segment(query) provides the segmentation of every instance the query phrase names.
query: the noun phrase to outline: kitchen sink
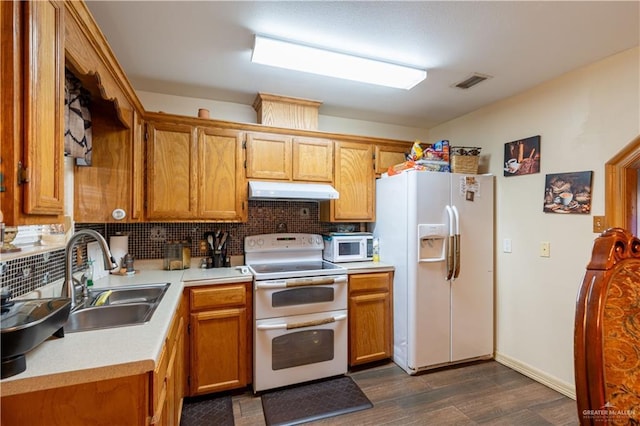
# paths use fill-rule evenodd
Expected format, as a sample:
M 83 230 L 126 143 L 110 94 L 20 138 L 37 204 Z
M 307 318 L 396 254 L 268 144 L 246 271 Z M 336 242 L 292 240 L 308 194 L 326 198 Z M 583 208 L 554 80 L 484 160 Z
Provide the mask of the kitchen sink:
M 170 283 L 162 283 L 160 284 L 150 284 L 138 286 L 133 286 L 124 288 L 92 290 L 89 293 L 89 300 L 93 302 L 103 293 L 111 289 L 111 293 L 104 303 L 106 305 L 112 305 L 134 303 L 154 303 L 159 302 L 164 295 Z
M 68 320 L 64 326 L 65 332 L 73 332 L 127 326 L 145 323 L 150 320 L 168 288 L 168 283 L 126 287 L 126 288 L 92 290 L 89 294 L 89 298 L 86 305 L 70 313 Z M 111 293 L 102 306 L 90 306 L 103 293 L 111 289 Z

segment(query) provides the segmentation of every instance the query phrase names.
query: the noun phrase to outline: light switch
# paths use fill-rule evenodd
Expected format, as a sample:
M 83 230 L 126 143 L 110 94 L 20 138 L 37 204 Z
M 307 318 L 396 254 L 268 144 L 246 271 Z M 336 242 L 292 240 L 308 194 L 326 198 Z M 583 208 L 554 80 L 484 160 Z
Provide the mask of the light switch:
M 541 242 L 540 247 L 540 257 L 550 257 L 550 242 Z
M 505 238 L 503 241 L 503 252 L 506 253 L 511 253 L 512 251 L 512 242 L 510 238 Z

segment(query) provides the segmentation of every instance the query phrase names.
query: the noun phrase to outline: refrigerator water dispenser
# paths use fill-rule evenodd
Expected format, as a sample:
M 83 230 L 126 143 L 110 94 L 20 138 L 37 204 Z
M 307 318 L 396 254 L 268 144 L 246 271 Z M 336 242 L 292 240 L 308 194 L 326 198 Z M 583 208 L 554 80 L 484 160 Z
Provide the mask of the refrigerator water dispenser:
M 446 240 L 448 237 L 447 228 L 445 224 L 418 224 L 418 231 L 419 251 L 418 262 L 437 262 L 445 260 Z

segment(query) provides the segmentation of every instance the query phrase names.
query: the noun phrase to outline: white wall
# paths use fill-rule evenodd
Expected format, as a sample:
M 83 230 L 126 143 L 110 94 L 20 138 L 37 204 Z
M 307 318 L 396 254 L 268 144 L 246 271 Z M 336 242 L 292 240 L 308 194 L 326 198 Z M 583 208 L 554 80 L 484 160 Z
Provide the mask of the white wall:
M 496 205 L 496 358 L 568 394 L 574 394 L 573 357 L 573 328 L 575 300 L 596 235 L 592 233 L 592 216 L 604 214 L 604 163 L 640 134 L 639 51 L 637 47 L 543 84 L 517 96 L 496 103 L 431 129 L 429 139 L 449 139 L 454 146 L 457 141 L 474 141 L 489 157 L 489 171 L 497 176 Z M 593 170 L 592 215 L 565 215 L 543 213 L 545 174 Z M 536 135 L 541 135 L 541 174 L 503 178 L 504 143 Z M 539 246 L 543 240 L 551 243 L 551 258 L 539 257 Z M 502 240 L 512 238 L 512 253 L 502 253 Z
M 168 113 L 190 116 L 197 116 L 199 107 L 209 109 L 211 118 L 215 119 L 246 123 L 257 123 L 257 114 L 251 105 L 246 105 L 205 99 L 184 97 L 141 91 L 136 91 L 146 111 L 162 111 Z M 390 124 L 350 119 L 319 114 L 318 125 L 320 131 L 347 134 L 413 141 L 417 139 L 427 143 L 432 142 L 427 139 L 428 129 L 399 126 Z

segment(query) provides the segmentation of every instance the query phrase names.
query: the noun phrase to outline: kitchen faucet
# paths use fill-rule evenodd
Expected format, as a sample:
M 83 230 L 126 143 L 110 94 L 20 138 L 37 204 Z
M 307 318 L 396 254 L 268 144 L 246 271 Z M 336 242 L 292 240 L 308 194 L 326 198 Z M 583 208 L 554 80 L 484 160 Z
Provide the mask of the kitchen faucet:
M 73 234 L 67 243 L 65 251 L 65 278 L 62 287 L 62 296 L 68 296 L 71 300 L 71 309 L 76 308 L 76 291 L 72 272 L 73 266 L 72 264 L 73 248 L 75 244 L 81 237 L 86 236 L 92 237 L 98 242 L 103 254 L 104 264 L 105 268 L 109 270 L 116 268 L 118 264 L 112 256 L 106 241 L 102 235 L 96 231 L 89 229 L 82 229 Z M 81 286 L 86 286 L 86 282 L 82 282 Z

